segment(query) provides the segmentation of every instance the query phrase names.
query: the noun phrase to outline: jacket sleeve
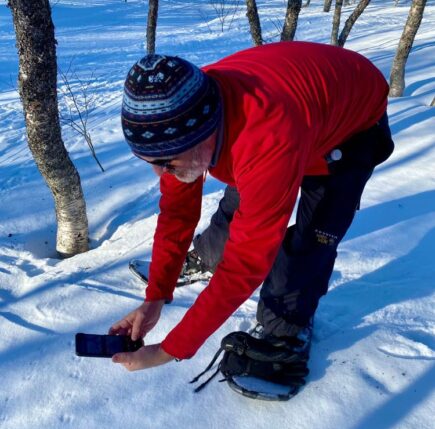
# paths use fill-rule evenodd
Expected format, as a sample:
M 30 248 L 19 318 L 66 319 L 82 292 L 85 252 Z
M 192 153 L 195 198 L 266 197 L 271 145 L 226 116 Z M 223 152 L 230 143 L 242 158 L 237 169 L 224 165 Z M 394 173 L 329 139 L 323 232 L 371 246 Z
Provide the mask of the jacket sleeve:
M 202 175 L 194 183 L 188 184 L 181 182 L 172 175 L 166 173 L 161 176 L 160 183 L 161 196 L 159 205 L 160 209 L 154 240 L 150 270 L 149 282 L 146 292 L 146 301 L 153 301 L 161 299 L 172 300 L 173 292 L 196 227 L 200 217 L 203 180 Z
M 239 208 L 236 212 L 230 226 L 230 234 L 224 250 L 223 258 L 209 284 L 200 295 L 181 321 L 168 335 L 162 344 L 163 349 L 168 353 L 180 359 L 192 357 L 209 336 L 220 327 L 229 316 L 250 296 L 266 277 L 272 266 L 285 233 L 303 175 L 301 154 L 289 152 L 287 144 L 273 144 L 279 137 L 272 134 L 264 137 L 264 147 L 276 148 L 266 152 L 260 149 L 258 154 L 242 153 L 235 161 L 234 168 L 237 186 L 241 199 Z M 274 140 L 266 145 L 268 139 Z

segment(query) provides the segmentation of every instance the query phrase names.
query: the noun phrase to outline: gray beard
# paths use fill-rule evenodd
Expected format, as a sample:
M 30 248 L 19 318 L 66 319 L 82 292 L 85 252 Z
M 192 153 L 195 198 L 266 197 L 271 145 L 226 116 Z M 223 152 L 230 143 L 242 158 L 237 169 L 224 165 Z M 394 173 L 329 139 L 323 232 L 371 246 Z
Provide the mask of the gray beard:
M 180 181 L 184 183 L 192 183 L 205 173 L 211 161 L 213 153 L 213 148 L 207 147 L 208 146 L 202 147 L 199 145 L 195 147 L 192 155 L 192 166 L 189 170 L 185 170 L 180 176 L 176 173 L 174 174 L 176 178 Z
M 195 182 L 198 177 L 204 174 L 204 170 L 201 169 L 201 171 L 194 170 L 190 170 L 187 172 L 182 176 L 175 174 L 175 177 L 180 181 L 184 183 L 191 183 Z

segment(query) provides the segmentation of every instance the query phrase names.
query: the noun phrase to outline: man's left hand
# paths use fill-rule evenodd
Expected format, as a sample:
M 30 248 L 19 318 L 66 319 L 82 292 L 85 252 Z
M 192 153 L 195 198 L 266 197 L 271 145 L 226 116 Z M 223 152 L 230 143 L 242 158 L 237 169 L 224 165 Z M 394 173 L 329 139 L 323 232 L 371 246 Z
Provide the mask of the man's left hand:
M 112 358 L 112 362 L 122 364 L 127 370 L 132 371 L 151 368 L 157 366 L 162 365 L 171 361 L 175 358 L 174 357 L 165 352 L 160 346 L 160 344 L 154 344 L 152 345 L 144 346 L 135 352 L 116 353 Z

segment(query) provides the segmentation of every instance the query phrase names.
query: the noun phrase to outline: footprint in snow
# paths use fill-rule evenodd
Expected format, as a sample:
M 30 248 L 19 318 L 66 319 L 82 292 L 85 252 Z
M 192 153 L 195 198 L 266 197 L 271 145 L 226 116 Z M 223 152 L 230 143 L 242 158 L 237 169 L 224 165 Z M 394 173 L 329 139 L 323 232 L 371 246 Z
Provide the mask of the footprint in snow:
M 73 420 L 73 416 L 66 414 L 62 414 L 59 418 L 60 422 L 64 424 L 71 424 Z
M 80 379 L 82 375 L 80 371 L 76 370 L 71 372 L 70 371 L 69 377 L 70 375 L 70 378 L 76 379 Z
M 33 361 L 29 362 L 26 369 L 24 370 L 26 371 L 22 377 L 23 380 L 25 381 L 29 381 L 33 379 L 35 375 L 35 371 L 37 363 L 36 361 Z

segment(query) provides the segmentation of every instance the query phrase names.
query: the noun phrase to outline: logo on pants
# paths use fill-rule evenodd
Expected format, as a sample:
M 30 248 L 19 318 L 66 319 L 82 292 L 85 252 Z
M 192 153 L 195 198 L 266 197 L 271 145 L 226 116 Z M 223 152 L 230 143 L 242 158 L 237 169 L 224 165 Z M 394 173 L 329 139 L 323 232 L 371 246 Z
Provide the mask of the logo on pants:
M 318 243 L 324 245 L 333 246 L 337 244 L 338 238 L 337 236 L 327 232 L 316 229 L 315 231 L 316 237 Z

